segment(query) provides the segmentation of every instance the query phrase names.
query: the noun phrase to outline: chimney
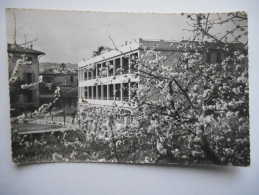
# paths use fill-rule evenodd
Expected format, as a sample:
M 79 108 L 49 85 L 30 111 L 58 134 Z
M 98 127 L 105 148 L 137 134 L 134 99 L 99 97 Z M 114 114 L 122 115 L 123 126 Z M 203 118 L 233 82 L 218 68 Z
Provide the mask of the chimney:
M 30 44 L 30 49 L 33 49 L 33 44 Z

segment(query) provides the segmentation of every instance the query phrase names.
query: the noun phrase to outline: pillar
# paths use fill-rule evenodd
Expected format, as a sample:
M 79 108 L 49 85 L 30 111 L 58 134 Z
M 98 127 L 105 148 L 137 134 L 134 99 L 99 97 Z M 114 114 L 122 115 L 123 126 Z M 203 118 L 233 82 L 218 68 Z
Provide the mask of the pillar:
M 128 57 L 128 70 L 129 68 L 128 72 L 130 75 L 131 71 L 131 65 L 130 54 Z
M 96 85 L 96 98 L 98 101 L 99 97 L 99 85 Z
M 113 94 L 114 92 L 113 98 L 115 102 L 116 98 L 116 94 L 115 92 L 116 88 L 115 90 L 116 85 L 114 83 L 113 85 Z
M 110 98 L 109 91 L 109 84 L 107 84 L 107 100 L 111 100 L 108 98 Z
M 124 84 L 120 83 L 121 96 L 121 101 L 123 101 L 123 85 Z
M 128 86 L 128 88 L 129 100 L 131 99 L 131 83 L 129 81 Z
M 115 70 L 116 72 L 115 67 L 115 59 L 113 59 L 113 68 L 114 66 L 113 71 L 113 76 L 115 76 Z
M 103 100 L 103 85 L 101 85 L 101 100 Z

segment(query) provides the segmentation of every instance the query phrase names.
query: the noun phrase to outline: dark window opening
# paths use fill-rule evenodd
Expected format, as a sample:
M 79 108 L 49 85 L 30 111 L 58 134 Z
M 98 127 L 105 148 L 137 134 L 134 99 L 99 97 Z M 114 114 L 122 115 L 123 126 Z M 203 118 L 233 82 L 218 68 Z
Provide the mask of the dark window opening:
M 103 63 L 102 64 L 102 68 L 101 77 L 107 77 L 107 72 L 105 71 L 106 67 L 106 62 L 105 62 Z
M 123 70 L 123 74 L 127 74 L 129 70 L 129 59 L 124 57 L 123 58 L 123 65 L 122 66 Z
M 127 101 L 129 97 L 129 89 L 128 88 L 129 84 L 127 83 L 123 83 L 123 88 L 122 86 L 123 94 L 123 101 Z
M 120 69 L 121 59 L 119 58 L 115 60 L 115 75 L 119 75 L 120 73 L 118 71 L 119 67 Z
M 91 80 L 92 72 L 90 71 L 88 71 L 88 80 Z
M 100 76 L 100 72 L 101 64 L 97 64 L 97 76 L 99 77 Z
M 103 99 L 106 100 L 107 100 L 107 85 L 103 85 Z
M 113 85 L 108 85 L 109 89 L 108 88 L 109 92 L 109 100 L 113 100 L 114 94 L 114 90 Z
M 86 99 L 87 97 L 87 87 L 85 87 L 84 90 L 84 95 Z
M 73 76 L 70 76 L 70 82 L 74 82 Z
M 53 80 L 53 78 L 48 76 L 46 78 L 45 76 L 44 82 L 49 83 L 51 83 Z
M 24 81 L 28 84 L 32 83 L 32 73 L 24 73 Z
M 92 99 L 92 87 L 89 87 L 89 99 Z
M 93 86 L 93 99 L 96 99 L 96 86 Z
M 93 79 L 97 78 L 96 77 L 96 65 L 93 71 Z
M 32 65 L 32 62 L 33 58 L 31 57 L 27 57 L 26 60 L 26 64 L 28 65 Z
M 109 62 L 109 71 L 108 72 L 109 76 L 113 76 L 113 72 L 114 68 L 112 68 L 113 64 L 113 60 L 112 60 L 110 61 Z
M 87 80 L 87 72 L 88 71 L 84 72 L 84 79 Z
M 115 87 L 115 94 L 116 100 L 119 100 L 120 102 L 121 98 L 121 85 L 120 84 L 116 84 Z
M 99 85 L 98 88 L 98 99 L 101 99 L 101 85 Z

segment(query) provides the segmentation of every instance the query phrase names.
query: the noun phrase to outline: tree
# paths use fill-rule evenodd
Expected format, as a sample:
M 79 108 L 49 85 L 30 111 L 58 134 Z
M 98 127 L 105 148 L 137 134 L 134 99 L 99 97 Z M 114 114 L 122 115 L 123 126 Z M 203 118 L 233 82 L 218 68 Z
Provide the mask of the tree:
M 65 71 L 66 69 L 67 68 L 65 63 L 61 63 L 60 68 L 61 71 Z
M 173 59 L 169 56 L 161 56 L 155 49 L 157 45 L 146 51 L 145 56 L 140 56 L 141 60 L 137 59 L 129 59 L 133 69 L 138 67 L 141 80 L 137 87 L 133 88 L 135 95 L 128 103 L 131 107 L 131 111 L 125 114 L 121 114 L 122 107 L 114 106 L 113 110 L 102 109 L 93 114 L 85 114 L 80 120 L 100 132 L 109 132 L 108 140 L 111 148 L 111 154 L 119 161 L 129 162 L 190 163 L 201 163 L 230 164 L 247 166 L 250 162 L 249 153 L 249 117 L 248 94 L 247 37 L 247 14 L 242 12 L 238 12 L 221 15 L 201 14 L 187 15 L 190 27 L 189 31 L 193 32 L 193 39 L 171 43 Z M 212 47 L 220 52 L 220 58 L 214 63 L 207 62 L 204 56 L 208 55 Z M 127 126 L 118 128 L 116 125 L 118 118 L 128 116 L 134 121 Z M 170 66 L 165 66 L 165 61 L 170 61 Z M 218 27 L 224 26 L 223 30 Z
M 96 49 L 98 50 L 93 51 L 93 55 L 94 57 L 97 56 L 101 55 L 102 52 L 108 50 L 108 51 L 112 49 L 106 46 L 100 46 Z

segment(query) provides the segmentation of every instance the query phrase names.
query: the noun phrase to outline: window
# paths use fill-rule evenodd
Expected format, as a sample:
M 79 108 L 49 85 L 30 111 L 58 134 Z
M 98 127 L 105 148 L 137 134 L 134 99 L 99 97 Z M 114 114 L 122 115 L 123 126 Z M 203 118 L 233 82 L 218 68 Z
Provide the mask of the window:
M 70 76 L 70 82 L 74 82 L 73 76 Z
M 207 63 L 211 63 L 211 53 L 209 51 L 207 54 Z
M 107 100 L 107 85 L 103 85 L 103 99 L 106 100 Z
M 96 65 L 93 71 L 93 79 L 96 79 Z
M 87 87 L 85 87 L 84 90 L 84 97 L 87 98 Z
M 96 86 L 93 86 L 93 99 L 96 99 L 96 92 L 97 94 Z
M 115 60 L 115 75 L 118 75 L 119 74 L 118 70 L 120 67 L 121 62 L 119 61 L 121 61 L 119 57 L 118 59 Z
M 127 74 L 129 71 L 129 59 L 124 57 L 123 58 L 123 67 L 122 65 L 123 70 L 123 74 Z
M 98 98 L 97 99 L 101 100 L 101 96 L 102 90 L 101 89 L 101 85 L 96 86 L 98 87 Z
M 88 80 L 89 80 L 93 79 L 91 78 L 92 76 L 92 72 L 90 70 L 88 73 Z
M 100 72 L 101 64 L 97 64 L 97 75 L 95 76 L 99 77 L 100 76 Z
M 53 80 L 53 78 L 49 76 L 46 76 L 45 79 L 46 84 L 47 83 L 51 83 Z
M 33 58 L 31 57 L 27 57 L 26 60 L 26 65 L 32 65 L 32 62 Z
M 109 92 L 109 100 L 113 100 L 114 95 L 114 91 L 113 84 L 112 84 L 108 85 L 109 90 L 108 88 Z
M 121 85 L 120 84 L 116 84 L 115 87 L 115 94 L 116 100 L 120 101 L 121 99 Z
M 89 87 L 89 99 L 92 99 L 92 87 Z
M 114 71 L 113 64 L 113 60 L 109 61 L 109 73 L 108 71 L 109 76 L 113 76 L 113 69 Z
M 132 72 L 133 73 L 138 72 L 137 60 L 138 58 L 138 53 L 135 53 L 130 55 L 130 60 L 129 58 L 130 62 L 130 68 L 129 72 L 131 73 Z
M 84 79 L 87 80 L 87 72 L 88 71 L 84 72 Z
M 32 73 L 24 73 L 23 76 L 23 80 L 24 80 L 26 84 L 28 84 L 32 83 L 32 79 L 33 81 L 32 76 L 33 76 Z
M 128 88 L 129 84 L 127 83 L 123 83 L 122 89 L 123 91 L 123 101 L 127 101 L 129 97 L 129 93 Z

